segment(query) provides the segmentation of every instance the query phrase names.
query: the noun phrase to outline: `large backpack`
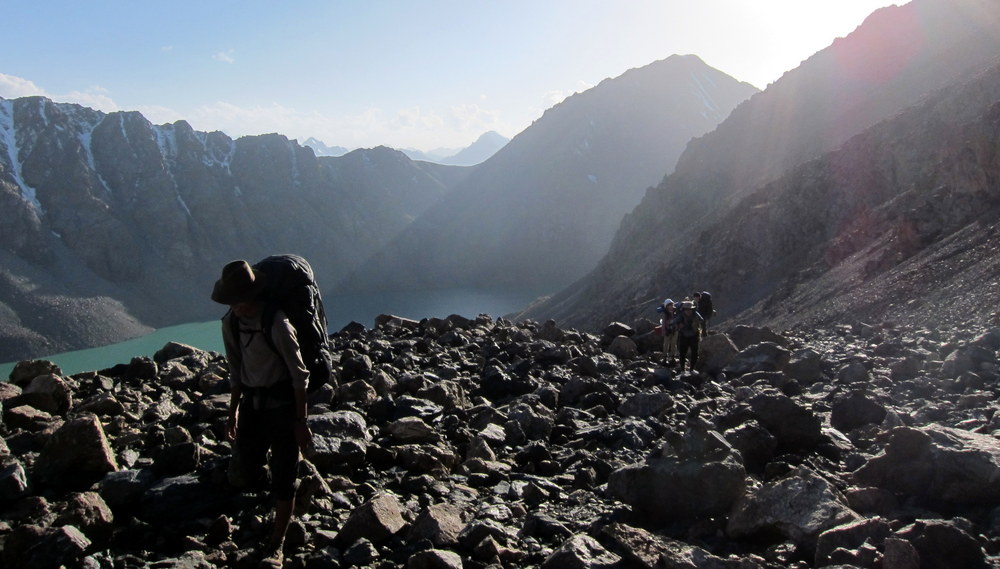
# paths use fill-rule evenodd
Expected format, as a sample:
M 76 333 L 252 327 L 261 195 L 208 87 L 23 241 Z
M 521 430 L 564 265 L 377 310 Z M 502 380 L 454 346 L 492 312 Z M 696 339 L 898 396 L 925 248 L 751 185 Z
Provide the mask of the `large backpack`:
M 275 315 L 279 309 L 283 311 L 296 331 L 299 347 L 304 363 L 310 373 L 307 391 L 312 392 L 330 381 L 332 374 L 332 353 L 323 301 L 310 264 L 302 257 L 290 254 L 268 256 L 252 266 L 263 274 L 264 289 L 259 300 L 265 303 L 261 321 L 264 338 L 273 351 L 278 352 L 270 333 Z M 238 324 L 238 319 L 231 318 L 234 329 Z
M 701 296 L 698 309 L 702 316 L 707 319 L 712 317 L 715 312 L 713 305 L 712 297 L 710 293 L 706 291 L 701 292 Z

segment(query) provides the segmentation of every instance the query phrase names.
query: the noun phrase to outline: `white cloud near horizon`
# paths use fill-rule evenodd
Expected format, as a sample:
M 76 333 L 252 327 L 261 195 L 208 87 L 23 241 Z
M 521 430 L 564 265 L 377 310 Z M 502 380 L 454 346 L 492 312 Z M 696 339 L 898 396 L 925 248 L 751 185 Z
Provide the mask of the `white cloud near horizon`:
M 158 105 L 144 105 L 130 109 L 124 108 L 113 99 L 109 91 L 99 86 L 91 86 L 62 95 L 50 93 L 30 80 L 0 73 L 0 97 L 11 98 L 30 96 L 43 96 L 57 102 L 74 103 L 108 113 L 126 110 L 137 110 L 153 124 L 169 124 L 183 119 L 198 131 L 221 131 L 233 138 L 271 133 L 276 133 L 302 141 L 313 136 L 327 144 L 356 148 L 367 148 L 385 144 L 392 140 L 402 141 L 392 145 L 401 148 L 418 148 L 428 151 L 438 148 L 455 148 L 470 144 L 487 131 L 496 131 L 508 136 L 516 135 L 519 129 L 503 120 L 499 111 L 481 105 L 484 99 L 480 97 L 476 102 L 457 104 L 439 112 L 415 106 L 389 112 L 377 107 L 370 107 L 358 113 L 333 116 L 316 111 L 306 111 L 280 104 L 243 106 L 223 101 L 201 106 L 189 111 Z
M 30 96 L 48 96 L 45 91 L 29 80 L 11 75 L 0 73 L 0 97 L 9 99 Z
M 9 99 L 32 96 L 42 96 L 58 102 L 73 103 L 104 112 L 114 112 L 121 109 L 110 96 L 108 90 L 98 86 L 91 86 L 83 90 L 75 90 L 65 94 L 53 94 L 36 85 L 33 81 L 19 77 L 0 73 L 0 97 Z

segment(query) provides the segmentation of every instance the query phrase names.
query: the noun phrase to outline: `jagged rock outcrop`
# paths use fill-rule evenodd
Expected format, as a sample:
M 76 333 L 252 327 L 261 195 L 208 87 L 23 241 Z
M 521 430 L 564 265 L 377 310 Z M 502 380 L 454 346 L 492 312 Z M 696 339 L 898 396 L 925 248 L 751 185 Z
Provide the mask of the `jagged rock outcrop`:
M 997 232 L 995 132 L 1000 37 L 1000 5 L 983 0 L 915 0 L 907 5 L 880 9 L 852 34 L 833 43 L 741 106 L 712 133 L 691 142 L 674 171 L 625 219 L 608 254 L 588 276 L 525 313 L 524 317 L 551 318 L 591 329 L 611 320 L 648 315 L 664 297 L 711 289 L 720 318 L 781 328 L 855 319 L 903 321 L 914 317 L 933 320 L 941 310 L 975 319 L 989 318 L 999 294 L 997 256 L 987 248 Z
M 688 140 L 711 130 L 757 89 L 709 67 L 695 56 L 673 56 L 628 72 L 566 99 L 551 109 L 478 168 L 443 201 L 438 203 L 345 281 L 344 289 L 407 289 L 464 286 L 511 287 L 560 286 L 585 273 L 605 252 L 623 216 L 639 202 L 644 191 L 671 170 Z
M 713 334 L 777 345 L 813 354 L 819 379 L 805 386 L 786 374 L 786 355 L 772 349 L 758 349 L 757 361 L 771 371 L 734 370 L 676 374 L 656 348 L 622 358 L 608 352 L 613 339 L 647 329 L 650 323 L 614 324 L 603 337 L 544 323 L 456 317 L 415 321 L 385 315 L 372 330 L 355 324 L 334 335 L 339 386 L 327 385 L 311 397 L 309 422 L 316 442 L 301 464 L 297 515 L 286 540 L 286 567 L 640 567 L 766 569 L 843 566 L 864 569 L 893 567 L 972 568 L 994 566 L 1000 558 L 996 480 L 1000 425 L 1000 329 L 839 326 L 792 334 L 742 327 Z M 171 343 L 157 354 L 104 370 L 68 376 L 41 362 L 23 362 L 0 391 L 0 562 L 5 566 L 253 567 L 253 547 L 268 535 L 267 503 L 230 475 L 231 446 L 224 440 L 228 395 L 222 356 Z M 26 387 L 53 374 L 70 389 L 72 407 L 53 414 L 31 407 Z M 867 403 L 878 402 L 882 417 L 844 421 Z M 917 372 L 900 377 L 894 367 L 903 360 L 915 360 Z M 866 368 L 865 377 L 841 371 L 857 364 Z M 952 362 L 967 358 L 976 364 L 960 370 Z
M 4 204 L 0 233 L 0 362 L 120 341 L 166 325 L 216 318 L 218 311 L 206 297 L 221 265 L 234 258 L 256 259 L 278 252 L 296 252 L 310 258 L 321 282 L 331 284 L 393 236 L 466 174 L 465 169 L 414 162 L 387 148 L 359 150 L 339 158 L 316 158 L 313 152 L 278 134 L 231 139 L 223 134 L 196 132 L 185 122 L 154 126 L 136 112 L 105 113 L 35 97 L 0 101 L 0 203 Z

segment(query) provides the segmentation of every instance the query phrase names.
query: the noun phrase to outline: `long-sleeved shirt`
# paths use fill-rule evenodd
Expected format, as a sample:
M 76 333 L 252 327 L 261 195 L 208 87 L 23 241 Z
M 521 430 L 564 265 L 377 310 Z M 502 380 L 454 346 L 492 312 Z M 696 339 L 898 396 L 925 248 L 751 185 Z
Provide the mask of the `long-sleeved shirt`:
M 268 345 L 263 333 L 260 313 L 254 318 L 239 318 L 238 337 L 233 336 L 230 318 L 238 318 L 230 312 L 222 321 L 222 333 L 226 354 L 230 369 L 230 381 L 232 385 L 239 384 L 253 388 L 271 386 L 290 377 L 294 388 L 305 389 L 308 381 L 309 372 L 304 363 L 300 351 L 296 332 L 283 311 L 279 310 L 275 314 L 271 329 L 271 338 L 277 352 Z

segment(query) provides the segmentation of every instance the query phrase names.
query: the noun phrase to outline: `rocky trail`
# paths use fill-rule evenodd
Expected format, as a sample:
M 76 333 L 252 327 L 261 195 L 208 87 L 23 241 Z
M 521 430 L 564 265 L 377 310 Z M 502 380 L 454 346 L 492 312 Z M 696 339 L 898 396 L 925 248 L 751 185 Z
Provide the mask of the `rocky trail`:
M 314 393 L 309 421 L 315 444 L 302 462 L 296 515 L 286 541 L 285 567 L 632 569 L 752 569 L 779 568 L 949 569 L 1000 566 L 1000 359 L 1000 329 L 901 328 L 856 322 L 823 329 L 777 333 L 765 328 L 723 327 L 703 340 L 699 373 L 680 374 L 663 363 L 651 322 L 609 325 L 601 336 L 541 323 L 458 317 L 413 321 L 383 315 L 371 330 L 354 324 L 335 335 L 340 385 Z M 65 377 L 48 361 L 23 361 L 0 387 L 0 566 L 12 568 L 190 569 L 258 566 L 253 551 L 267 533 L 270 505 L 228 474 L 230 447 L 224 436 L 228 395 L 224 357 L 171 343 L 155 355 L 109 369 Z

